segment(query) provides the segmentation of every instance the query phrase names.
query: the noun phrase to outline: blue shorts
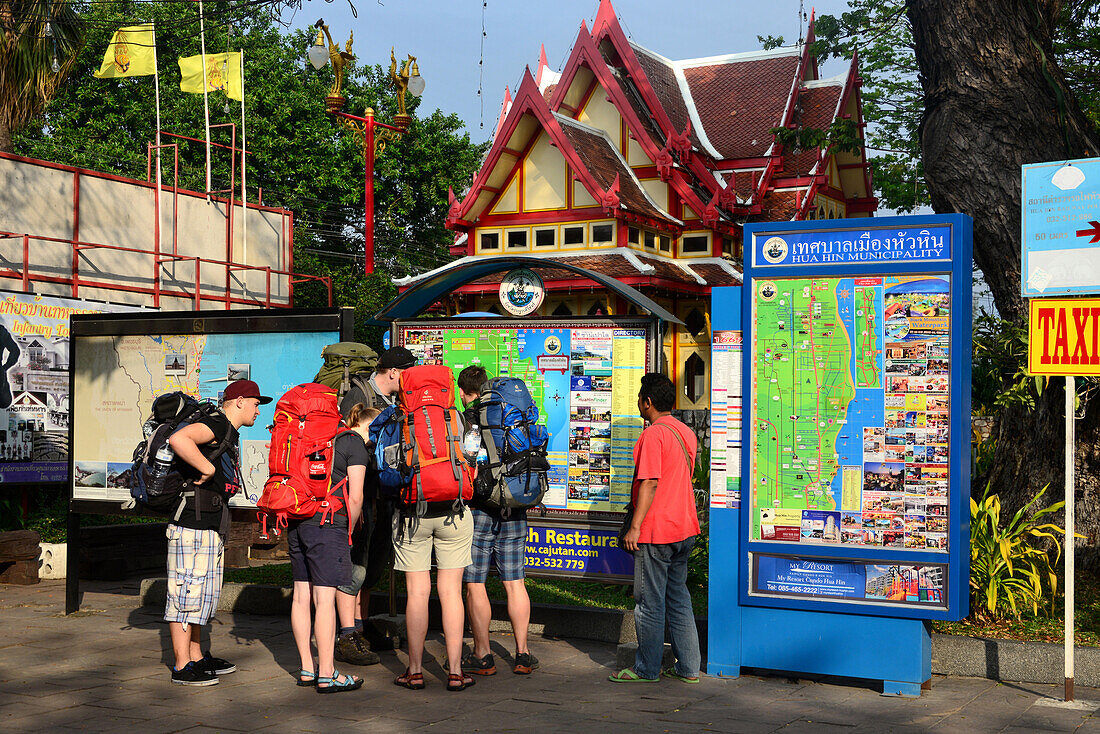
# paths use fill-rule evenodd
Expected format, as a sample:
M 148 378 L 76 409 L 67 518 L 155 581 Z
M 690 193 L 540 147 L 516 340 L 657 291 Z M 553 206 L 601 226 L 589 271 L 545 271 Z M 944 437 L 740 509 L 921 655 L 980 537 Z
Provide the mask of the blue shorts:
M 288 548 L 291 563 L 293 580 L 307 582 L 314 586 L 329 587 L 346 586 L 352 579 L 352 568 L 347 528 L 329 524 L 321 525 L 303 523 L 291 527 L 287 532 Z
M 524 569 L 525 542 L 529 526 L 524 512 L 519 517 L 502 520 L 479 510 L 473 509 L 474 526 L 471 564 L 465 568 L 464 581 L 468 583 L 485 583 L 489 571 L 490 563 L 494 561 L 501 581 L 523 580 L 525 576 Z

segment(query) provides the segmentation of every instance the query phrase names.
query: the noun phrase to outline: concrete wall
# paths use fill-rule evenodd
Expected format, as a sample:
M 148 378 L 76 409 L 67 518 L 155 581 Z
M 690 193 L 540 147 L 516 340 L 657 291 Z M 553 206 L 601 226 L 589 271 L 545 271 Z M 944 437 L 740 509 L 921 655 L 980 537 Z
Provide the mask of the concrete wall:
M 149 183 L 0 154 L 0 232 L 30 235 L 29 260 L 33 291 L 44 294 L 97 299 L 132 304 L 154 305 L 152 293 L 158 271 L 154 269 L 156 188 Z M 223 308 L 227 285 L 235 307 L 264 306 L 270 292 L 271 305 L 290 305 L 290 279 L 288 275 L 268 274 L 263 270 L 247 270 L 206 262 L 199 263 L 197 276 L 195 260 L 164 262 L 162 256 L 173 254 L 287 272 L 291 269 L 292 214 L 285 210 L 253 206 L 234 206 L 232 247 L 227 249 L 227 203 L 182 190 L 176 197 L 168 187 L 161 195 L 160 267 L 161 309 L 192 309 L 196 278 L 200 281 L 204 308 Z M 20 289 L 23 264 L 22 238 L 0 238 L 0 289 Z M 81 282 L 92 281 L 98 285 L 82 286 L 73 294 L 73 241 L 144 250 L 136 252 L 89 248 L 79 250 L 75 266 Z M 244 240 L 243 216 L 248 217 L 248 237 Z M 64 282 L 43 282 L 37 278 L 59 279 Z

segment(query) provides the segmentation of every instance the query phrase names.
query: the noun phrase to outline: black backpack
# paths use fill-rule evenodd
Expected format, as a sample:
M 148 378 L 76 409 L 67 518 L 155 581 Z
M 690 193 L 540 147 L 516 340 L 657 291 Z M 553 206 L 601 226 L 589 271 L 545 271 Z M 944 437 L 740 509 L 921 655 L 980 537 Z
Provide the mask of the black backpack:
M 174 520 L 179 518 L 188 498 L 195 496 L 195 488 L 190 485 L 191 479 L 183 474 L 182 461 L 174 456 L 168 444 L 170 436 L 184 426 L 216 413 L 219 409 L 212 401 L 200 401 L 185 393 L 177 391 L 158 396 L 154 401 L 150 416 L 143 425 L 144 439 L 136 445 L 127 481 L 131 496 L 137 504 L 156 513 L 174 515 Z M 232 432 L 228 430 L 225 438 L 208 458 L 213 464 L 230 448 Z M 200 510 L 200 502 L 195 501 L 196 517 Z

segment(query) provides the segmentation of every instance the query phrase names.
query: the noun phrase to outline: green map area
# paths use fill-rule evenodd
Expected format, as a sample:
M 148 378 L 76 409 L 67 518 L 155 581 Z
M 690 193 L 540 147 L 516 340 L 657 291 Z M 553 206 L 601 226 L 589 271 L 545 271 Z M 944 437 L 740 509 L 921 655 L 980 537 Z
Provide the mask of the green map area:
M 882 388 L 882 377 L 879 371 L 879 356 L 882 347 L 877 343 L 879 330 L 876 321 L 878 290 L 874 287 L 865 287 L 858 286 L 854 287 L 856 311 L 855 320 L 856 346 L 856 356 L 855 365 L 858 388 Z
M 516 330 L 498 330 L 479 329 L 475 330 L 452 330 L 440 335 L 443 340 L 443 363 L 452 368 L 456 376 L 465 367 L 471 364 L 483 364 L 493 377 L 513 377 L 525 382 L 537 406 L 544 404 L 545 388 L 543 377 L 538 371 L 535 357 L 521 356 L 521 341 Z M 539 422 L 546 423 L 544 414 Z
M 836 280 L 808 279 L 757 282 L 754 336 L 755 385 L 753 392 L 755 422 L 753 482 L 754 508 L 829 510 L 840 509 L 831 487 L 838 470 L 837 437 L 845 423 L 848 406 L 856 395 L 851 373 L 852 343 L 840 315 Z M 753 512 L 751 537 L 760 538 L 760 512 Z

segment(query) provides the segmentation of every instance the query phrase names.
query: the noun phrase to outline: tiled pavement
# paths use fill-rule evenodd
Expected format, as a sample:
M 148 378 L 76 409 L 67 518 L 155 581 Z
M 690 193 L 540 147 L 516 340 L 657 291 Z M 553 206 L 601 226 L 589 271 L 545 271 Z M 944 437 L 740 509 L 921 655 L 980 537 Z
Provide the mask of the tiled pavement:
M 514 731 L 631 732 L 1016 732 L 1065 731 L 1100 732 L 1100 716 L 1084 711 L 1041 705 L 1040 698 L 1060 695 L 1060 687 L 992 682 L 983 679 L 938 677 L 920 699 L 884 698 L 868 684 L 747 676 L 736 679 L 705 678 L 698 687 L 667 680 L 656 684 L 618 685 L 605 680 L 616 653 L 612 645 L 569 640 L 534 638 L 531 650 L 542 660 L 542 668 L 526 678 L 503 671 L 458 695 L 445 692 L 441 668 L 442 646 L 438 636 L 429 639 L 426 691 L 412 692 L 392 686 L 391 679 L 404 668 L 404 654 L 385 655 L 380 666 L 351 669 L 368 681 L 362 690 L 328 697 L 294 685 L 291 673 L 297 662 L 287 618 L 228 614 L 213 624 L 213 652 L 234 661 L 240 668 L 213 687 L 191 688 L 169 684 L 167 629 L 156 609 L 137 607 L 136 584 L 85 584 L 82 613 L 64 616 L 64 582 L 45 581 L 32 587 L 0 586 L 0 732 L 111 731 L 178 732 L 269 730 L 273 732 L 355 730 L 375 732 L 437 731 L 442 732 Z M 504 635 L 494 635 L 494 652 L 510 661 L 511 641 Z M 1100 700 L 1099 690 L 1078 689 L 1078 699 Z

